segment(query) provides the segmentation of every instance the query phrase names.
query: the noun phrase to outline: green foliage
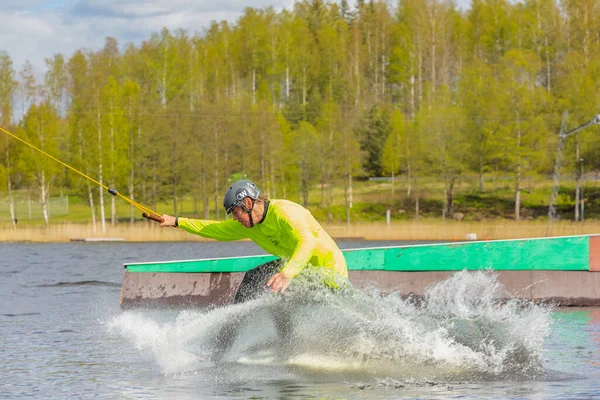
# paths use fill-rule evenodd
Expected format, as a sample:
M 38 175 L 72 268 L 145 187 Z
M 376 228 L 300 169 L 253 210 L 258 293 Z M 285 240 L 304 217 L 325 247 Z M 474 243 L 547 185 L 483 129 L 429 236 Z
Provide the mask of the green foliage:
M 383 150 L 387 139 L 392 129 L 388 112 L 374 106 L 366 112 L 362 122 L 357 131 L 357 136 L 362 149 L 365 154 L 363 161 L 363 169 L 368 176 L 381 176 L 383 172 L 382 159 Z
M 293 151 L 298 167 L 298 171 L 299 191 L 304 205 L 307 206 L 310 187 L 317 177 L 318 158 L 323 155 L 318 153 L 318 148 L 314 145 L 317 141 L 317 131 L 310 123 L 301 121 L 293 136 Z
M 194 203 L 193 213 L 221 218 L 219 200 L 234 173 L 252 178 L 272 197 L 287 197 L 309 205 L 315 195 L 319 209 L 327 219 L 356 220 L 381 214 L 380 204 L 400 204 L 405 213 L 393 214 L 400 219 L 411 215 L 418 197 L 422 214 L 440 216 L 442 208 L 489 210 L 491 215 L 510 215 L 519 192 L 523 206 L 541 215 L 548 188 L 525 188 L 531 179 L 547 180 L 554 166 L 560 117 L 564 109 L 570 112 L 569 130 L 582 124 L 599 112 L 600 84 L 600 17 L 590 1 L 527 0 L 522 2 L 474 0 L 470 9 L 462 12 L 450 1 L 401 0 L 392 6 L 381 0 L 357 3 L 302 0 L 288 10 L 247 8 L 236 22 L 213 22 L 196 33 L 163 29 L 140 44 L 121 47 L 110 37 L 99 51 L 77 50 L 65 57 L 59 53 L 46 60 L 48 70 L 40 87 L 29 63 L 16 75 L 9 55 L 0 51 L 0 103 L 3 127 L 9 126 L 17 103 L 23 105 L 18 133 L 41 145 L 41 131 L 53 138 L 43 144 L 49 152 L 85 173 L 154 208 L 166 200 L 175 214 L 183 211 L 186 200 Z M 40 170 L 55 177 L 52 186 L 74 193 L 97 209 L 101 195 L 97 187 L 7 138 L 0 141 L 1 194 L 7 190 L 9 180 L 16 190 L 39 190 Z M 567 140 L 561 173 L 565 181 L 583 171 L 588 175 L 600 170 L 600 128 L 592 127 Z M 394 199 L 358 201 L 352 196 L 358 186 L 354 178 L 377 177 L 393 174 L 405 183 Z M 477 175 L 478 186 L 471 188 L 476 199 L 461 198 L 460 179 Z M 491 186 L 489 177 L 504 178 L 501 196 Z M 425 182 L 432 177 L 438 183 L 425 191 Z M 563 197 L 559 209 L 572 207 Z
M 0 123 L 7 126 L 11 121 L 11 117 L 13 106 L 13 99 L 18 83 L 16 79 L 12 61 L 8 53 L 4 51 L 0 51 Z
M 396 175 L 404 167 L 408 156 L 407 135 L 406 125 L 402 113 L 397 110 L 393 112 L 391 120 L 391 131 L 387 139 L 382 155 L 382 166 L 385 173 Z

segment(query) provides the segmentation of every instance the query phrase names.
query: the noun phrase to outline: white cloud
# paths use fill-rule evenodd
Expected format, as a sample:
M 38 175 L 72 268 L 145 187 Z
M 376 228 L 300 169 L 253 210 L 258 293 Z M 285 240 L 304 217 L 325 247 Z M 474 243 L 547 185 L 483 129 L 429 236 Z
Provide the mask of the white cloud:
M 208 0 L 15 0 L 0 0 L 0 36 L 2 40 L 0 50 L 6 50 L 13 60 L 14 67 L 17 71 L 21 69 L 26 60 L 30 60 L 39 76 L 45 69 L 44 59 L 61 52 L 67 59 L 78 49 L 98 50 L 104 45 L 106 37 L 115 37 L 121 45 L 131 42 L 138 44 L 155 32 L 159 32 L 164 26 L 171 30 L 184 29 L 192 34 L 200 32 L 214 20 L 227 20 L 233 23 L 247 6 L 261 8 L 271 6 L 278 10 L 293 7 L 294 0 L 224 0 L 220 1 Z
M 85 13 L 91 11 L 95 13 L 117 15 L 128 17 L 145 17 L 160 14 L 166 14 L 179 11 L 194 14 L 199 14 L 209 12 L 238 12 L 247 7 L 255 7 L 259 8 L 271 6 L 277 9 L 285 7 L 291 7 L 294 1 L 286 0 L 247 0 L 243 1 L 237 0 L 205 1 L 189 0 L 130 0 L 126 1 L 116 0 L 89 0 L 87 1 L 79 1 L 75 7 L 76 11 Z
M 40 7 L 44 2 L 44 0 L 18 0 L 20 1 L 12 0 L 0 0 L 0 9 L 4 11 L 21 10 L 27 10 L 33 8 Z

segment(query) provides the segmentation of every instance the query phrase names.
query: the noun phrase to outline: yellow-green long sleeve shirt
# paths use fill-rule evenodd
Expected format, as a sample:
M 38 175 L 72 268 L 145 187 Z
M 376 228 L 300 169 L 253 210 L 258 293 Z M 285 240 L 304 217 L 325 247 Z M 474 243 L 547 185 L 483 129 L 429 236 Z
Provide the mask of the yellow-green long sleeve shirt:
M 334 272 L 344 277 L 348 277 L 346 262 L 340 249 L 307 209 L 293 202 L 285 200 L 272 200 L 269 204 L 265 217 L 260 223 L 256 223 L 253 228 L 247 228 L 234 220 L 219 221 L 179 218 L 178 223 L 179 227 L 193 234 L 222 241 L 231 241 L 249 238 L 266 251 L 286 261 L 280 272 L 290 278 L 294 277 L 309 263 L 313 266 L 321 267 Z

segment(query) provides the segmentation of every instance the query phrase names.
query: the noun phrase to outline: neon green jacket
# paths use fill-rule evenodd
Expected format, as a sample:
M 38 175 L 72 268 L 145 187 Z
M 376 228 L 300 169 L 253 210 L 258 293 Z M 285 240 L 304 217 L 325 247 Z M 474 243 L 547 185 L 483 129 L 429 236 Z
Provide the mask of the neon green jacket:
M 254 227 L 250 228 L 245 227 L 235 220 L 217 221 L 182 218 L 178 218 L 178 226 L 188 232 L 204 237 L 224 241 L 231 241 L 249 238 L 266 251 L 286 261 L 281 272 L 291 279 L 310 263 L 313 267 L 321 267 L 335 272 L 344 277 L 348 276 L 346 261 L 341 251 L 333 240 L 315 219 L 307 209 L 293 202 L 285 200 L 270 200 L 266 215 L 261 223 L 256 223 Z

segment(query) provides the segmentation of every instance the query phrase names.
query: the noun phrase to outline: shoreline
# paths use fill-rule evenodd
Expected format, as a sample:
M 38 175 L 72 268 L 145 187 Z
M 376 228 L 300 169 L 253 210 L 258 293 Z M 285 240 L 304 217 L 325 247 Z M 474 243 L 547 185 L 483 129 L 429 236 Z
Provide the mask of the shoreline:
M 499 220 L 479 222 L 463 222 L 448 220 L 418 220 L 420 221 L 393 222 L 388 225 L 384 222 L 358 223 L 348 226 L 344 224 L 323 224 L 324 229 L 337 241 L 361 240 L 366 241 L 389 240 L 431 240 L 448 241 L 518 239 L 542 237 L 569 236 L 593 234 L 600 234 L 600 221 L 592 220 L 581 223 L 569 221 L 558 221 L 550 224 L 546 221 L 521 221 Z M 24 226 L 0 225 L 0 243 L 17 243 L 21 242 L 42 243 L 82 241 L 105 241 L 128 242 L 166 242 L 211 241 L 179 229 L 160 227 L 154 223 L 143 221 L 131 225 L 127 223 L 106 226 L 105 233 L 98 228 L 94 230 L 93 224 L 66 223 L 54 224 L 47 228 L 39 226 Z

